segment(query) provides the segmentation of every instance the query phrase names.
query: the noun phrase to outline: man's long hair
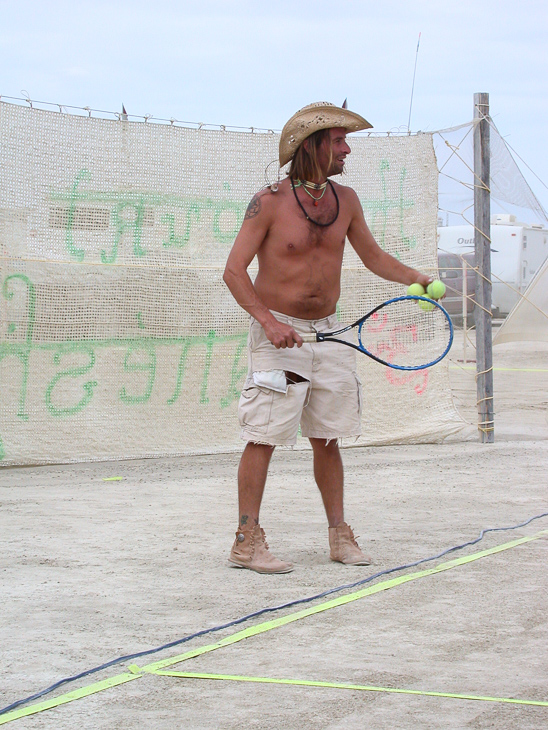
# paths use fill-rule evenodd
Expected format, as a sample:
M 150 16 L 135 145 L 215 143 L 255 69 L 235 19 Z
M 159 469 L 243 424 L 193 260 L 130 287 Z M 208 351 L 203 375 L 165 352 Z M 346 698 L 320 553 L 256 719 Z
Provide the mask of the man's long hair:
M 291 162 L 289 173 L 290 178 L 295 179 L 312 181 L 322 178 L 331 167 L 332 161 L 332 152 L 331 145 L 329 145 L 329 162 L 327 171 L 321 169 L 318 159 L 318 151 L 320 146 L 324 139 L 330 140 L 329 128 L 317 131 L 312 134 L 300 145 Z

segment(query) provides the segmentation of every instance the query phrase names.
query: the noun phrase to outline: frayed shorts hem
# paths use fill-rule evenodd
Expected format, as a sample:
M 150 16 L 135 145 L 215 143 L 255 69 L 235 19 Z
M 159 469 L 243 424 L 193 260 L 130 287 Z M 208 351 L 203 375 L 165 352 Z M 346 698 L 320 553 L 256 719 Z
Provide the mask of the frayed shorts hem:
M 348 433 L 335 435 L 322 433 L 320 434 L 310 434 L 312 433 L 303 434 L 303 437 L 307 438 L 311 438 L 324 440 L 329 441 L 336 440 L 353 439 L 351 438 L 357 439 L 361 437 L 361 432 L 357 433 Z
M 281 440 L 262 435 L 256 435 L 242 430 L 240 437 L 244 442 L 275 447 L 279 446 L 284 447 L 294 447 L 298 443 L 296 439 Z
M 296 447 L 297 439 L 280 440 L 263 435 L 256 435 L 242 430 L 240 437 L 244 442 L 275 447 Z M 347 439 L 359 439 L 362 433 L 351 433 L 349 434 L 336 435 L 330 434 L 331 435 L 321 434 L 317 435 L 313 434 L 303 434 L 303 438 L 310 439 L 310 438 L 324 440 L 328 443 L 332 441 L 340 442 Z

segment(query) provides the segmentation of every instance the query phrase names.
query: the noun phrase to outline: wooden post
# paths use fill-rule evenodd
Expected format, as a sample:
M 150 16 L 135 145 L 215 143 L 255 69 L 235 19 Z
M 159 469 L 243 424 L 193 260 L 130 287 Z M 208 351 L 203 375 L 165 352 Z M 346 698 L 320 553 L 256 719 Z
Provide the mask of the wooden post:
M 462 305 L 463 327 L 463 364 L 467 365 L 467 346 L 468 324 L 467 309 L 468 311 L 468 291 L 467 282 L 468 272 L 467 273 L 468 266 L 466 261 L 463 257 L 461 260 L 462 264 Z
M 492 294 L 491 271 L 490 200 L 490 148 L 489 97 L 488 93 L 475 93 L 474 98 L 474 214 L 475 236 L 476 292 L 475 322 L 476 326 L 476 370 L 479 438 L 482 443 L 494 443 L 493 379 L 492 354 L 492 318 L 491 314 Z

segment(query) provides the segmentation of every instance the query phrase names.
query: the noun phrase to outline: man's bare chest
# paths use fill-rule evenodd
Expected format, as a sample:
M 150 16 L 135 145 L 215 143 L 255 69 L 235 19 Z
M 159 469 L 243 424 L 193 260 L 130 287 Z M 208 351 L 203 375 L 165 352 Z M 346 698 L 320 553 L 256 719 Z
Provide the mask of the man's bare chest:
M 336 205 L 328 205 L 316 208 L 308 207 L 303 211 L 293 200 L 285 198 L 278 206 L 265 243 L 270 247 L 293 254 L 305 254 L 313 250 L 318 251 L 333 252 L 342 251 L 350 221 L 349 214 L 340 203 Z

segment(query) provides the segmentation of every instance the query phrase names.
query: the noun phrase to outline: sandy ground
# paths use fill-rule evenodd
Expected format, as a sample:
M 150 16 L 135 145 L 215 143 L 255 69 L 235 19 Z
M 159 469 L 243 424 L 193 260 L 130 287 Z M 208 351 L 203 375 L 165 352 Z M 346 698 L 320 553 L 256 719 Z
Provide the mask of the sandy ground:
M 290 575 L 265 576 L 226 567 L 235 526 L 235 479 L 238 455 L 11 469 L 0 472 L 0 645 L 2 649 L 0 707 L 117 657 L 150 649 L 264 608 L 310 596 L 424 558 L 476 538 L 482 529 L 516 525 L 547 511 L 546 488 L 548 481 L 548 346 L 504 345 L 495 348 L 496 443 L 345 449 L 347 519 L 376 563 L 370 567 L 350 568 L 328 561 L 326 521 L 312 477 L 309 453 L 280 451 L 274 456 L 261 519 L 274 552 L 298 566 Z M 542 537 L 434 575 L 424 577 L 299 620 L 171 667 L 180 671 L 322 681 L 461 694 L 548 701 L 547 536 Z M 131 682 L 12 723 L 8 727 L 66 729 L 179 728 L 238 729 L 289 728 L 370 729 L 463 728 L 539 729 L 548 727 L 548 707 L 405 694 L 145 675 Z M 218 640 L 241 629 L 301 610 L 295 606 L 136 660 L 131 660 L 70 684 L 50 697 L 123 673 L 131 662 L 141 666 Z M 548 530 L 548 517 L 514 530 L 488 533 L 479 543 L 425 565 L 393 574 L 404 575 Z M 467 419 L 475 421 L 475 374 L 456 361 L 463 355 L 456 347 L 450 372 L 456 404 Z

